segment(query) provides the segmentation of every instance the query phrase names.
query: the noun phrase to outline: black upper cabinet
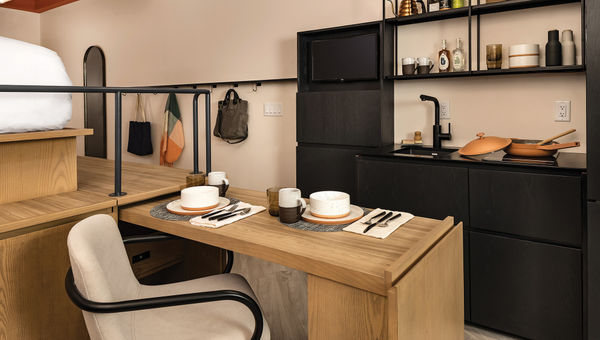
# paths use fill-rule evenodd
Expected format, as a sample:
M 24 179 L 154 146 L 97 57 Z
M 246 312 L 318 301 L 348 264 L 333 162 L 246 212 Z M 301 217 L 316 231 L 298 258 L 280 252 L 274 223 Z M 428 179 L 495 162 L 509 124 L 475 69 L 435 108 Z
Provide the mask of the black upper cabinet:
M 306 92 L 297 94 L 297 142 L 302 143 L 312 143 L 376 147 L 381 145 L 381 123 L 379 118 L 381 110 L 380 91 L 374 90 L 370 91 L 346 91 L 324 92 Z
M 471 224 L 472 228 L 477 228 L 521 236 L 573 246 L 580 247 L 582 239 L 582 213 L 583 197 L 581 176 L 570 176 L 517 172 L 471 169 L 469 173 L 469 181 Z

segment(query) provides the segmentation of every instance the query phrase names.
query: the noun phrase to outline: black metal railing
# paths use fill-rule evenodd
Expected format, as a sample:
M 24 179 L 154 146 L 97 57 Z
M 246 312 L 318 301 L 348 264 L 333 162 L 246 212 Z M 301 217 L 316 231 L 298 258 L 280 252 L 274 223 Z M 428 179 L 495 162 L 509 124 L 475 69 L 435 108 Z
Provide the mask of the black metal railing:
M 198 99 L 200 95 L 205 95 L 206 161 L 206 172 L 211 172 L 211 133 L 210 129 L 211 123 L 211 107 L 210 90 L 192 88 L 190 89 L 159 87 L 100 87 L 66 86 L 28 85 L 0 85 L 0 93 L 111 93 L 115 95 L 115 157 L 114 192 L 109 196 L 118 197 L 126 195 L 122 190 L 121 182 L 122 176 L 122 104 L 121 95 L 129 93 L 134 93 L 193 94 L 193 141 L 194 167 L 193 174 L 199 174 L 198 139 Z

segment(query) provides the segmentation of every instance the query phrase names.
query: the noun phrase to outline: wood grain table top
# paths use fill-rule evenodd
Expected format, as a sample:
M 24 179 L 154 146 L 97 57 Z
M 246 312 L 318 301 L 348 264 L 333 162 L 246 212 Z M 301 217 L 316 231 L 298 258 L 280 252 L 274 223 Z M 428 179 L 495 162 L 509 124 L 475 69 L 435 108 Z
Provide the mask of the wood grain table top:
M 89 135 L 93 135 L 93 129 L 81 129 L 66 128 L 58 130 L 41 131 L 18 133 L 10 133 L 0 134 L 0 143 L 6 142 L 27 141 L 45 139 L 62 138 Z
M 249 217 L 229 225 L 216 229 L 194 226 L 188 222 L 163 220 L 152 217 L 149 213 L 154 206 L 177 197 L 173 196 L 152 201 L 135 204 L 119 208 L 119 219 L 156 230 L 263 259 L 381 295 L 386 295 L 389 288 L 394 284 L 430 249 L 447 233 L 454 227 L 452 218 L 448 217 L 443 221 L 420 217 L 416 217 L 383 240 L 347 232 L 312 232 L 290 228 L 280 223 L 277 218 L 269 215 L 267 211 Z M 267 206 L 266 192 L 230 188 L 227 195 L 255 205 Z
M 128 162 L 123 162 L 122 167 L 122 190 L 128 194 L 117 199 L 118 205 L 122 205 L 145 200 L 167 194 L 179 192 L 186 184 L 186 177 L 192 171 L 182 169 Z M 114 162 L 104 159 L 89 157 L 78 157 L 78 190 L 106 196 L 114 192 Z

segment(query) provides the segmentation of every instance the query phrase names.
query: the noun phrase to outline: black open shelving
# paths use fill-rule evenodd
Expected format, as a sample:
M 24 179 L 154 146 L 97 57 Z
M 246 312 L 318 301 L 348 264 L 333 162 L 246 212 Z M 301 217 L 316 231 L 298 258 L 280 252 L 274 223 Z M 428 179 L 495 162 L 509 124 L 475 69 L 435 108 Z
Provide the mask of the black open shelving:
M 547 73 L 570 72 L 574 73 L 579 72 L 584 72 L 586 69 L 584 65 L 576 65 L 572 66 L 562 66 L 540 67 L 523 68 L 503 69 L 483 70 L 479 70 L 459 72 L 435 73 L 425 74 L 403 75 L 389 76 L 385 79 L 398 80 L 424 79 L 439 78 L 451 78 L 462 77 L 485 76 L 499 75 L 520 74 L 533 74 L 535 73 L 540 74 Z
M 385 18 L 385 11 L 387 0 L 383 0 L 384 16 L 383 20 L 386 25 L 392 27 L 394 38 L 393 46 L 394 52 L 394 62 L 393 75 L 385 76 L 385 79 L 398 80 L 426 79 L 437 78 L 453 78 L 464 77 L 527 74 L 560 73 L 565 72 L 586 72 L 585 59 L 585 0 L 508 0 L 486 4 L 475 4 L 461 8 L 438 11 L 403 17 Z M 560 5 L 571 3 L 581 3 L 581 45 L 582 65 L 522 68 L 507 69 L 481 70 L 480 22 L 482 15 L 542 7 Z M 468 41 L 466 45 L 469 64 L 469 70 L 462 72 L 434 73 L 427 74 L 399 75 L 398 59 L 397 32 L 398 26 L 458 18 L 468 17 Z M 472 19 L 476 19 L 476 51 L 472 47 Z M 472 69 L 472 58 L 474 54 L 476 59 L 476 70 Z M 395 8 L 398 8 L 398 0 L 395 0 Z M 474 3 L 479 3 L 479 0 L 470 0 Z M 390 48 L 388 45 L 382 48 Z

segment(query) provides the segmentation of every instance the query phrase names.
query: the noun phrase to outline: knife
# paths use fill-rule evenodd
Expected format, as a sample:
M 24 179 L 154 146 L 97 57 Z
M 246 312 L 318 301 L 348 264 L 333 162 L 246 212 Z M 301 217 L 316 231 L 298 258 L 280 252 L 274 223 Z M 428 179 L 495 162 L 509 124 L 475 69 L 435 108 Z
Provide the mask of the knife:
M 364 229 L 363 234 L 366 233 L 376 225 L 386 220 L 392 216 L 393 214 L 393 212 L 389 212 L 379 220 L 378 221 L 373 223 L 369 225 Z
M 238 204 L 237 203 L 235 204 L 231 204 L 227 206 L 209 213 L 202 215 L 201 218 L 202 219 L 210 217 L 220 213 L 226 212 L 228 210 L 233 207 L 237 207 Z

